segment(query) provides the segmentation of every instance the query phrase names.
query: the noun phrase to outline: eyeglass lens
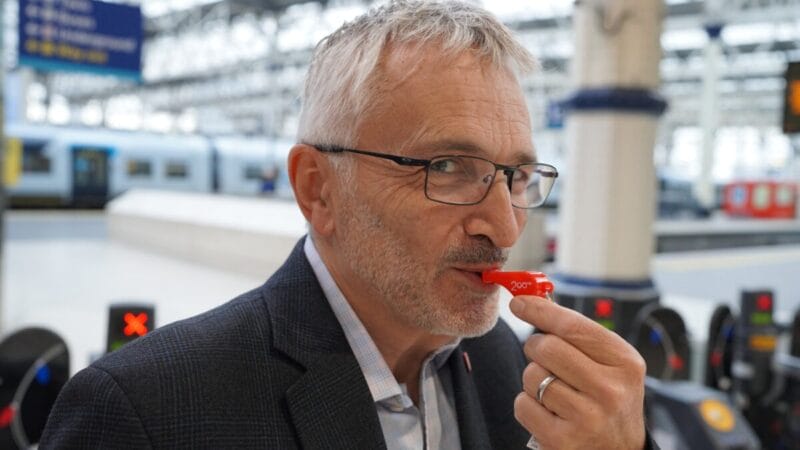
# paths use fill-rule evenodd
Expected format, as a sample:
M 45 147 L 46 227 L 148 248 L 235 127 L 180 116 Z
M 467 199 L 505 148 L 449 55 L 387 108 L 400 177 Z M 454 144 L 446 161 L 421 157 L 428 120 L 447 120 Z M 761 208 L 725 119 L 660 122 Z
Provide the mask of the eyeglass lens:
M 472 204 L 480 202 L 487 194 L 493 183 L 497 170 L 492 162 L 480 158 L 467 156 L 447 156 L 432 159 L 427 171 L 426 194 L 431 200 L 454 204 Z M 554 170 L 548 166 L 533 163 L 522 165 L 514 169 L 511 182 L 511 201 L 514 206 L 520 208 L 533 208 L 541 205 L 545 200 L 555 180 Z

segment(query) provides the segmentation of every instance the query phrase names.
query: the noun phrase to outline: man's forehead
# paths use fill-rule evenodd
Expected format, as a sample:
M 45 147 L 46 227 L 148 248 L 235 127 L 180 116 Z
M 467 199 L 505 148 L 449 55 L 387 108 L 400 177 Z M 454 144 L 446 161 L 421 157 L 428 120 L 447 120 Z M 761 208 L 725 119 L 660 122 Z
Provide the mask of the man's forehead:
M 382 51 L 378 68 L 381 73 L 381 81 L 390 83 L 390 88 L 411 80 L 421 77 L 428 77 L 446 73 L 459 73 L 471 75 L 477 73 L 490 76 L 500 74 L 515 77 L 510 68 L 499 65 L 493 62 L 485 55 L 476 49 L 470 49 L 458 51 L 445 49 L 439 42 L 433 42 L 422 44 L 417 42 L 397 43 L 388 42 Z
M 527 105 L 520 83 L 515 73 L 510 68 L 497 65 L 476 50 L 472 49 L 456 53 L 443 52 L 439 46 L 433 45 L 406 44 L 399 46 L 387 46 L 385 59 L 376 72 L 375 100 L 379 103 L 383 100 L 387 100 L 392 104 L 401 104 L 408 101 L 424 103 L 428 99 L 443 102 L 469 101 L 474 103 L 486 102 L 486 106 L 502 104 L 504 108 L 519 118 L 522 125 L 529 129 Z M 494 114 L 489 109 L 487 114 Z

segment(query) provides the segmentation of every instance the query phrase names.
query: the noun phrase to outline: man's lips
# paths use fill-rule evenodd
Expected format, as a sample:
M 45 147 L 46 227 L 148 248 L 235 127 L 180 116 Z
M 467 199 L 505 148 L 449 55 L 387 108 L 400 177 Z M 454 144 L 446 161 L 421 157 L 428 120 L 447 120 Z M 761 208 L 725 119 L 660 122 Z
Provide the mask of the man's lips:
M 455 267 L 452 268 L 461 275 L 469 280 L 473 285 L 478 286 L 487 290 L 494 290 L 496 286 L 492 284 L 487 284 L 482 281 L 482 273 L 487 270 L 499 269 L 501 266 L 497 264 L 495 265 L 469 266 Z

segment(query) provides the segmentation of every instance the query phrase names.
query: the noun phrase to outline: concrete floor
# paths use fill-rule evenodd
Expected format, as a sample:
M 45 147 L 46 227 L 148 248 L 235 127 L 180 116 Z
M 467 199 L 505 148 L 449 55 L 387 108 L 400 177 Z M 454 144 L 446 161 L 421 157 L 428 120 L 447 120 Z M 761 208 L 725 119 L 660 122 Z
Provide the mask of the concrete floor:
M 144 251 L 106 238 L 104 215 L 98 212 L 57 212 L 7 212 L 3 267 L 2 326 L 3 334 L 28 326 L 40 326 L 52 329 L 64 338 L 71 353 L 71 364 L 73 372 L 87 365 L 91 357 L 105 350 L 108 304 L 125 300 L 156 304 L 156 323 L 163 324 L 191 316 L 221 304 L 240 293 L 258 286 L 263 280 L 243 276 Z

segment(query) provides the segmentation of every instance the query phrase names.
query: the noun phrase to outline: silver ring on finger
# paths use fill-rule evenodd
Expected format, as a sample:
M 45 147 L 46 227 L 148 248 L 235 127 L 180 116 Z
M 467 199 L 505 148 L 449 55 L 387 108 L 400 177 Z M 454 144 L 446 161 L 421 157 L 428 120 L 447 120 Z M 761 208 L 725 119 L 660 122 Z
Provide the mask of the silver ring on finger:
M 545 391 L 552 382 L 558 378 L 553 375 L 549 375 L 541 381 L 538 387 L 536 397 L 537 402 L 544 406 L 542 402 L 543 396 Z

